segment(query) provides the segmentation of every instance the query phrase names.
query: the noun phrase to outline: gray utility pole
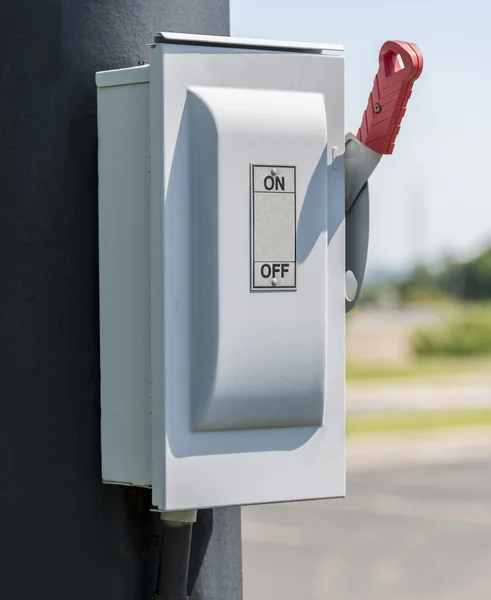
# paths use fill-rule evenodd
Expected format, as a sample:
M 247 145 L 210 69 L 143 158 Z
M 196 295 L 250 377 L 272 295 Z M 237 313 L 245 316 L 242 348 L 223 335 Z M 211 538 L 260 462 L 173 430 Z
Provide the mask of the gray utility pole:
M 150 493 L 144 490 L 102 485 L 100 475 L 97 217 L 96 71 L 130 66 L 145 58 L 154 32 L 164 30 L 224 35 L 229 33 L 229 0 L 20 0 L 4 3 L 0 27 L 2 62 L 0 66 L 0 353 L 1 357 L 0 476 L 0 599 L 32 598 L 38 600 L 149 600 L 154 589 L 160 529 L 159 517 L 150 512 Z M 241 600 L 240 509 L 200 513 L 193 541 L 190 574 L 194 600 Z

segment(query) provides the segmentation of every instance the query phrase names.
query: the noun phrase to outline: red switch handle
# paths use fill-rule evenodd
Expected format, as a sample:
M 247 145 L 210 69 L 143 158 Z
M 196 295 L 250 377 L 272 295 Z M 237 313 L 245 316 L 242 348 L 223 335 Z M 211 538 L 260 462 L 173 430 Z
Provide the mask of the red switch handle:
M 393 41 L 388 41 L 382 46 L 379 57 L 379 70 L 375 78 L 374 84 L 357 138 L 365 145 L 380 154 L 392 154 L 396 138 L 399 132 L 408 101 L 411 95 L 414 81 L 420 76 L 423 68 L 423 56 L 417 45 L 412 43 Z

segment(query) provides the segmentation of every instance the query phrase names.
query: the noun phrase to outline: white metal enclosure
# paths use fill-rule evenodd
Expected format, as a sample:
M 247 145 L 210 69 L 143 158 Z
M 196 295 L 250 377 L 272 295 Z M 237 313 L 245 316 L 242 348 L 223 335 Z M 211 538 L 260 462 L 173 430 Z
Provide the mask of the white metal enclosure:
M 102 451 L 103 478 L 106 482 L 153 487 L 153 503 L 160 511 L 344 496 L 345 488 L 344 320 L 345 316 L 344 63 L 341 48 L 159 33 L 150 49 L 149 65 L 98 73 L 99 183 Z

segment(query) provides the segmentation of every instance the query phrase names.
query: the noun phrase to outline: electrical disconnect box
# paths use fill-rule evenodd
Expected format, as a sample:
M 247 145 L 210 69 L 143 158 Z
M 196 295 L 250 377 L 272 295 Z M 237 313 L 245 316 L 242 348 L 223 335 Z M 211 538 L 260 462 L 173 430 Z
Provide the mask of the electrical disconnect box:
M 151 487 L 155 508 L 166 511 L 344 496 L 345 490 L 345 310 L 350 307 L 345 298 L 349 224 L 345 189 L 344 82 L 344 61 L 341 47 L 159 33 L 150 48 L 149 64 L 97 74 L 98 97 L 102 451 L 102 470 L 104 482 Z M 353 175 L 347 183 L 355 207 L 359 195 L 368 194 L 358 162 L 373 169 L 380 155 L 351 136 Z M 353 259 L 353 271 L 359 288 L 363 274 L 367 248 L 360 248 Z M 355 219 L 357 236 L 365 209 Z

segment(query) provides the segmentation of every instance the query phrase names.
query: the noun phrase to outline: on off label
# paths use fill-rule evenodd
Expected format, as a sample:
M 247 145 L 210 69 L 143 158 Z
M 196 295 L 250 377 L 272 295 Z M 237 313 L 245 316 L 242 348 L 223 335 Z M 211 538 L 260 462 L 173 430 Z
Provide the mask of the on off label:
M 251 240 L 251 290 L 289 289 L 296 289 L 296 175 L 294 166 L 267 166 L 251 165 L 251 221 L 252 225 Z

